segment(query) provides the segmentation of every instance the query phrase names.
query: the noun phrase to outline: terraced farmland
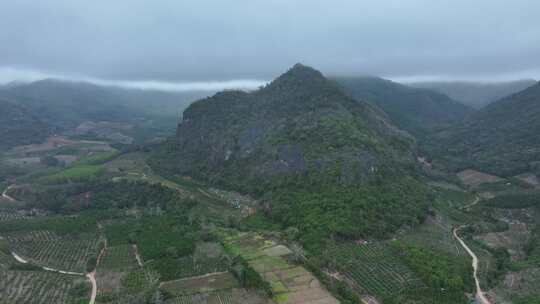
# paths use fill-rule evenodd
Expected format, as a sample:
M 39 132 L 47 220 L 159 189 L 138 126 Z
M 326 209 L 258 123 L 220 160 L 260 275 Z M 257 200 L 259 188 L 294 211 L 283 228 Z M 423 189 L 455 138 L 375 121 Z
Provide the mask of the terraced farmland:
M 245 303 L 254 304 L 266 304 L 270 302 L 267 299 L 254 291 L 250 291 L 242 288 L 234 288 L 229 290 L 225 290 L 187 295 L 178 296 L 170 299 L 165 302 L 167 304 L 247 304 Z
M 0 304 L 38 304 L 61 303 L 69 303 L 70 299 L 69 292 L 75 285 L 84 281 L 84 279 L 45 271 L 0 271 Z
M 86 270 L 86 266 L 89 259 L 96 255 L 98 244 L 98 238 L 94 235 L 59 236 L 52 232 L 48 231 L 31 231 L 22 233 L 12 233 L 5 235 L 10 245 L 12 251 L 16 253 L 20 256 L 36 264 L 66 271 L 70 271 L 84 273 Z
M 362 294 L 367 294 L 382 297 L 399 295 L 402 291 L 424 287 L 422 281 L 390 251 L 388 245 L 383 242 L 375 242 L 377 243 L 361 244 L 352 243 L 336 244 L 329 248 L 325 254 L 327 257 L 331 257 L 331 266 L 340 272 L 355 289 Z
M 274 300 L 279 303 L 293 304 L 300 303 L 320 303 L 335 304 L 339 303 L 320 283 L 317 278 L 303 267 L 292 264 L 285 257 L 292 252 L 286 247 L 275 243 L 267 239 L 256 233 L 235 233 L 231 231 L 224 231 L 222 237 L 224 239 L 225 247 L 231 255 L 240 255 L 270 286 L 274 295 Z

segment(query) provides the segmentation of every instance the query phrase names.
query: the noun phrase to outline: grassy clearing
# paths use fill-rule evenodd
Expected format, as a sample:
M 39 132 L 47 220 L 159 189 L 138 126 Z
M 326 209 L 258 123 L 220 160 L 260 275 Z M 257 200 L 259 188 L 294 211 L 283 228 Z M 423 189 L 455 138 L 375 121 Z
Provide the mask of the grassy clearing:
M 91 181 L 97 178 L 104 173 L 105 173 L 105 169 L 101 166 L 97 165 L 81 165 L 66 169 L 57 173 L 39 178 L 38 182 L 45 184 L 59 184 L 69 182 L 86 182 Z
M 110 152 L 105 152 L 95 153 L 84 157 L 73 163 L 74 166 L 100 165 L 112 160 L 119 156 L 121 154 L 117 151 L 108 151 Z

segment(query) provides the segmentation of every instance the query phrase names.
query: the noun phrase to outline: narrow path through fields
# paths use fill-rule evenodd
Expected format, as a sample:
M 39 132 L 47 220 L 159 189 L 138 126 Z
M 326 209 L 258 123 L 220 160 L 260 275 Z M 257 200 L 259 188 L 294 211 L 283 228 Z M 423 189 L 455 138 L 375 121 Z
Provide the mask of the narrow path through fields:
M 473 274 L 476 286 L 476 300 L 481 304 L 491 304 L 491 302 L 485 297 L 484 293 L 481 288 L 477 273 L 478 273 L 478 259 L 474 252 L 469 248 L 466 244 L 458 235 L 457 231 L 465 226 L 461 226 L 453 229 L 453 235 L 472 258 Z
M 463 209 L 469 209 L 475 205 L 480 201 L 480 197 L 477 196 L 473 202 L 469 204 L 464 206 Z
M 133 244 L 133 248 L 134 252 L 137 262 L 140 267 L 143 267 L 143 264 L 142 259 L 139 253 L 138 248 L 136 244 Z

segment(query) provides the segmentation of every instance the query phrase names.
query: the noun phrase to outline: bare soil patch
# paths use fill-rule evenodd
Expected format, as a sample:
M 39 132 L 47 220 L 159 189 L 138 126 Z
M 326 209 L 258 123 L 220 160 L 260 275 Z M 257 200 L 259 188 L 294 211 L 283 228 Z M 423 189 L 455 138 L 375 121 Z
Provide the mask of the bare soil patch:
M 485 183 L 493 183 L 503 181 L 503 179 L 499 177 L 471 169 L 467 169 L 457 173 L 457 177 L 466 185 L 471 187 L 475 187 Z

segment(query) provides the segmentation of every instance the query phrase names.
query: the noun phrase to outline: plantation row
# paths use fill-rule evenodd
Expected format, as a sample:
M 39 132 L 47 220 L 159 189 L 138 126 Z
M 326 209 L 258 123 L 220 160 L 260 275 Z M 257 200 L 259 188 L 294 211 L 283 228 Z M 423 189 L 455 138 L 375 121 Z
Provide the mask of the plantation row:
M 331 247 L 328 251 L 327 256 L 331 257 L 331 265 L 344 274 L 348 279 L 353 281 L 357 287 L 370 294 L 384 297 L 389 296 L 394 296 L 408 289 L 422 287 L 423 283 L 411 270 L 389 251 L 385 244 L 381 243 L 359 245 L 355 244 L 342 244 Z
M 85 272 L 88 260 L 96 255 L 98 240 L 95 235 L 78 238 L 70 237 L 59 237 L 51 233 L 40 231 L 34 231 L 26 234 L 13 234 L 6 237 L 12 250 L 19 255 L 40 265 L 67 271 Z
M 54 273 L 42 271 L 0 271 L 0 304 L 29 304 L 69 303 L 69 291 L 76 285 L 76 280 L 72 277 Z
M 27 216 L 14 211 L 5 210 L 1 210 L 3 211 L 0 211 L 0 223 L 1 221 L 18 220 L 30 218 Z
M 58 241 L 62 238 L 52 232 L 44 230 L 37 230 L 26 233 L 22 233 L 8 234 L 6 237 L 9 241 L 14 243 L 16 242 L 49 241 Z

